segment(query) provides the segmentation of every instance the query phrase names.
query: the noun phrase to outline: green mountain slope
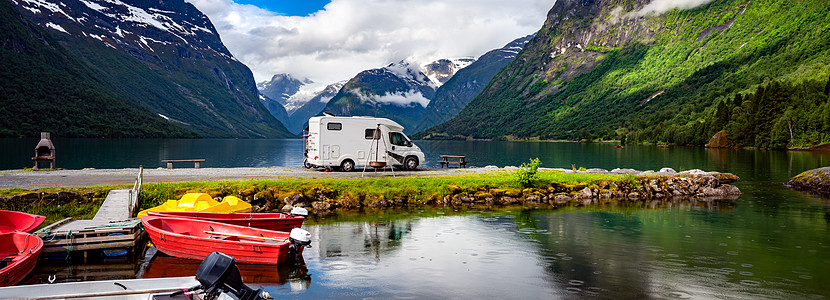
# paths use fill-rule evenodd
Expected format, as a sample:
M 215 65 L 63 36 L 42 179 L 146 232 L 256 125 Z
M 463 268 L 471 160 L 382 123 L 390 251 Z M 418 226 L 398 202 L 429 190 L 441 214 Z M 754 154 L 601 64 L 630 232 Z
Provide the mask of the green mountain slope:
M 66 50 L 47 33 L 36 25 L 24 20 L 8 1 L 0 1 L 0 78 L 0 137 L 38 136 L 40 131 L 48 131 L 59 137 L 198 137 L 193 132 L 174 125 L 155 114 L 129 103 L 122 98 L 117 90 L 101 81 L 100 77 L 83 64 L 67 54 Z
M 803 127 L 793 123 L 818 122 L 809 114 L 828 109 L 828 99 L 823 90 L 830 69 L 830 2 L 817 0 L 800 1 L 720 0 L 692 9 L 642 14 L 648 1 L 627 1 L 609 0 L 589 1 L 559 0 L 553 7 L 544 26 L 513 62 L 499 72 L 484 91 L 453 119 L 428 131 L 434 135 L 478 138 L 609 139 L 625 139 L 629 141 L 660 141 L 684 144 L 703 144 L 717 131 L 740 125 L 759 129 L 754 134 L 771 135 L 774 127 L 793 127 L 784 144 L 789 147 L 826 143 L 830 137 L 816 133 L 817 125 Z M 772 83 L 780 84 L 782 93 L 772 98 L 779 104 L 757 111 L 747 110 L 754 102 L 745 100 L 745 96 Z M 782 143 L 770 143 L 768 139 L 758 138 L 739 137 L 739 143 L 745 146 L 782 147 Z M 716 122 L 717 107 L 722 101 L 733 114 L 721 114 L 721 122 Z M 734 103 L 735 95 L 741 95 L 741 103 Z M 782 119 L 789 110 L 789 123 Z
M 254 138 L 282 138 L 293 137 L 278 120 L 273 117 L 259 100 L 253 76 L 250 70 L 229 53 L 209 19 L 191 4 L 182 0 L 118 1 L 94 0 L 45 0 L 33 1 L 11 0 L 21 15 L 49 32 L 69 54 L 95 72 L 99 82 L 115 89 L 123 99 L 137 107 L 148 110 L 177 125 L 207 137 Z

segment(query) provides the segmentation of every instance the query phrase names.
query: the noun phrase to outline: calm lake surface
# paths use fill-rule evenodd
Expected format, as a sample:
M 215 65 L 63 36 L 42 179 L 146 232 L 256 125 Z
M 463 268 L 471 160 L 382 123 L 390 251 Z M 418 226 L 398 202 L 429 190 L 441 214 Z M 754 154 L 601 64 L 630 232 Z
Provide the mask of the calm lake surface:
M 499 211 L 439 209 L 351 212 L 307 221 L 304 227 L 312 233 L 313 247 L 303 253 L 307 269 L 249 265 L 239 266 L 247 283 L 264 287 L 277 298 L 322 298 L 355 299 L 373 298 L 434 299 L 507 298 L 511 299 L 606 298 L 824 299 L 830 296 L 830 199 L 790 190 L 781 183 L 804 170 L 830 165 L 830 154 L 790 151 L 738 150 L 710 150 L 693 147 L 671 147 L 667 149 L 632 144 L 618 150 L 611 144 L 508 142 L 416 141 L 428 157 L 427 167 L 436 167 L 439 154 L 466 154 L 475 167 L 517 165 L 536 157 L 547 167 L 658 170 L 663 167 L 728 172 L 741 176 L 737 185 L 744 194 L 732 204 L 707 205 L 679 203 L 667 207 L 641 208 L 637 205 L 541 210 L 515 208 Z M 238 167 L 301 166 L 302 141 L 298 140 L 55 140 L 59 167 L 71 169 L 90 168 L 111 168 L 158 167 L 161 159 L 205 158 L 204 167 Z M 46 282 L 48 275 L 57 275 L 59 281 L 147 277 L 192 276 L 199 262 L 160 256 L 132 259 L 91 259 L 87 264 L 74 257 L 69 260 L 41 261 L 27 283 Z M 30 159 L 37 140 L 0 139 L 0 169 L 31 167 Z

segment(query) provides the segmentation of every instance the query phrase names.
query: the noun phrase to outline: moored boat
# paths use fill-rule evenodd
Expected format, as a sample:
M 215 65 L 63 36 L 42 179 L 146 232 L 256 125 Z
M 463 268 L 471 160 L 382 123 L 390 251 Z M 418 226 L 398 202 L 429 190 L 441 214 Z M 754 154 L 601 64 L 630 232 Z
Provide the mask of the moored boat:
M 208 194 L 202 193 L 188 193 L 182 196 L 180 200 L 168 200 L 164 203 L 155 207 L 143 210 L 136 215 L 139 217 L 147 216 L 149 211 L 173 211 L 204 212 L 229 213 L 238 212 L 243 213 L 250 212 L 252 208 L 251 204 L 234 196 L 227 196 L 223 198 L 221 202 L 213 200 Z
M 301 227 L 304 220 L 304 215 L 308 215 L 306 210 L 299 208 L 295 208 L 306 212 L 303 214 L 297 213 L 297 210 L 293 211 L 291 215 L 280 213 L 221 213 L 199 212 L 161 211 L 149 211 L 147 215 L 154 216 L 161 216 L 183 218 L 190 218 L 250 227 L 279 231 L 290 231 L 291 229 Z
M 44 222 L 45 218 L 46 217 L 37 215 L 14 211 L 0 210 L 0 233 L 5 233 L 19 231 L 30 233 Z
M 278 264 L 286 261 L 293 254 L 298 256 L 302 254 L 302 249 L 310 243 L 310 232 L 297 228 L 293 229 L 290 233 L 194 219 L 164 217 L 154 216 L 141 217 L 141 221 L 148 235 L 157 249 L 168 255 L 182 258 L 195 259 L 203 259 L 213 252 L 220 252 L 235 257 L 237 262 L 242 263 L 267 264 Z
M 10 286 L 18 284 L 21 281 L 33 270 L 37 262 L 37 259 L 43 247 L 43 241 L 37 236 L 20 231 L 0 234 L 0 286 Z

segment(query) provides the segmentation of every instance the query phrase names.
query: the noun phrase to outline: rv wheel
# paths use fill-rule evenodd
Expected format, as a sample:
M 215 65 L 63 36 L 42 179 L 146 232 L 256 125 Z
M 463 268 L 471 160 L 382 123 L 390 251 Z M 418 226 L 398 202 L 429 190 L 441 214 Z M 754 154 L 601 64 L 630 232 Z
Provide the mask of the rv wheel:
M 341 171 L 348 172 L 350 172 L 354 170 L 355 165 L 353 161 L 346 159 L 348 160 L 344 160 L 341 164 Z
M 308 161 L 306 158 L 303 163 L 303 165 L 306 169 L 310 169 L 312 166 Z
M 407 170 L 414 170 L 417 168 L 418 164 L 418 159 L 415 157 L 409 157 L 405 159 L 404 165 Z

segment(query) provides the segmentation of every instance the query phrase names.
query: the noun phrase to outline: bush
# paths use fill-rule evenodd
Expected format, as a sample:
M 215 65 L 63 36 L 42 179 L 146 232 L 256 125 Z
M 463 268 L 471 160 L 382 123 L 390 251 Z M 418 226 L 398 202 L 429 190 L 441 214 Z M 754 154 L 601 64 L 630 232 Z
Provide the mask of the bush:
M 532 186 L 538 179 L 537 171 L 541 163 L 538 158 L 530 159 L 530 163 L 523 163 L 514 173 L 517 182 L 520 186 L 524 187 L 528 187 Z

